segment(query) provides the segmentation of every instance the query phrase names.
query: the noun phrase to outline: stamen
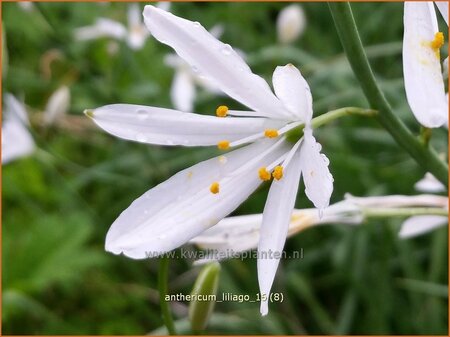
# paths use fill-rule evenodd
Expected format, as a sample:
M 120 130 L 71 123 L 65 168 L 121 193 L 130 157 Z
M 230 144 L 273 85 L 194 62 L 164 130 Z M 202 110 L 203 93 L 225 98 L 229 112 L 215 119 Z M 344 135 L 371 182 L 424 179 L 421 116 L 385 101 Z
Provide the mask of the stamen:
M 264 136 L 268 138 L 274 138 L 278 136 L 279 134 L 278 135 L 278 130 L 274 129 L 266 129 L 264 133 Z
M 217 117 L 226 117 L 228 113 L 228 109 L 229 110 L 227 106 L 223 105 L 220 106 L 216 109 L 216 113 Z
M 283 166 L 276 166 L 273 171 L 272 175 L 274 179 L 278 180 L 282 179 L 283 175 Z
M 271 175 L 270 172 L 267 171 L 266 167 L 262 167 L 258 170 L 259 178 L 264 181 L 269 181 L 271 179 Z
M 229 149 L 230 145 L 230 142 L 226 140 L 221 140 L 223 141 L 219 141 L 217 145 L 218 149 L 225 150 Z
M 218 182 L 213 182 L 210 186 L 210 192 L 214 194 L 218 194 L 220 190 L 220 186 Z
M 436 51 L 440 49 L 444 44 L 444 34 L 441 32 L 437 32 L 434 37 L 433 41 L 431 43 L 431 47 Z

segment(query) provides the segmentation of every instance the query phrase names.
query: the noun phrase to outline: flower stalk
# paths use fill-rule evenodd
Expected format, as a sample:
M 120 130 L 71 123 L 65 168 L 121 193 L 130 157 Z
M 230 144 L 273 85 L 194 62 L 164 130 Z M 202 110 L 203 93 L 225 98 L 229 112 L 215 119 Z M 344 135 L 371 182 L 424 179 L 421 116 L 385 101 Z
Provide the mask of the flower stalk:
M 371 107 L 379 111 L 379 113 L 376 117 L 379 122 L 393 137 L 397 143 L 407 151 L 424 170 L 431 173 L 446 186 L 448 186 L 448 165 L 440 159 L 435 150 L 430 146 L 426 146 L 410 132 L 403 122 L 395 115 L 381 90 L 378 86 L 364 50 L 349 3 L 347 2 L 334 2 L 328 4 L 332 15 L 342 44 L 350 64 L 356 77 L 360 83 L 363 91 Z
M 333 110 L 312 119 L 311 124 L 312 128 L 317 128 L 332 121 L 340 118 L 345 116 L 356 115 L 371 117 L 375 116 L 378 112 L 376 110 L 360 108 L 356 107 L 346 107 L 334 110 Z M 306 124 L 301 124 L 287 133 L 286 136 L 289 141 L 295 143 L 303 136 L 303 131 Z
M 169 257 L 164 254 L 160 259 L 158 278 L 158 288 L 159 292 L 160 300 L 161 311 L 164 323 L 167 329 L 169 335 L 176 335 L 176 332 L 174 324 L 172 315 L 170 310 L 169 303 L 165 300 L 165 296 L 168 292 L 168 288 L 167 285 L 168 281 Z

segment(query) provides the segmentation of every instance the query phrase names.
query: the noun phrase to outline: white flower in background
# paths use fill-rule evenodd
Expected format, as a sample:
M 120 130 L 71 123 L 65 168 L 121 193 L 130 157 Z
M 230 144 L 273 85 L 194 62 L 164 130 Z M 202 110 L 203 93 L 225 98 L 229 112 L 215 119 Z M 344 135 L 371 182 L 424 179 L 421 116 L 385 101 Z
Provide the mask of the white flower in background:
M 28 129 L 28 118 L 26 110 L 22 103 L 17 100 L 12 94 L 6 94 L 4 99 L 6 108 L 4 112 L 4 119 L 2 125 L 2 150 L 1 154 L 2 160 L 2 164 L 5 164 L 19 158 L 24 157 L 34 152 L 35 144 L 31 135 Z
M 446 187 L 439 181 L 430 173 L 426 173 L 425 176 L 414 185 L 415 189 L 421 192 L 437 193 L 446 191 Z
M 209 92 L 216 94 L 221 94 L 222 92 L 210 81 L 204 77 L 200 77 L 197 73 L 193 71 L 192 67 L 181 58 L 173 53 L 167 54 L 164 60 L 167 66 L 174 68 L 175 72 L 171 87 L 170 95 L 173 106 L 178 110 L 186 112 L 192 112 L 194 107 L 194 103 L 196 95 L 196 87 L 197 85 Z M 215 37 L 219 39 L 223 32 L 223 25 L 216 25 L 210 29 L 210 33 Z
M 416 118 L 423 126 L 432 128 L 439 127 L 448 122 L 448 103 L 445 92 L 443 75 L 441 66 L 440 49 L 444 44 L 444 34 L 438 30 L 437 19 L 433 2 L 405 2 L 404 11 L 403 67 L 405 87 L 408 102 L 413 113 Z M 436 3 L 448 26 L 448 2 L 436 2 Z
M 400 237 L 405 239 L 421 235 L 448 224 L 448 217 L 436 215 L 421 215 L 419 216 L 413 216 L 407 219 L 402 225 L 399 234 Z M 430 173 L 426 173 L 424 177 L 415 184 L 415 188 L 420 191 L 426 192 L 437 193 L 446 191 L 446 187 L 440 182 Z M 444 198 L 447 200 L 443 207 L 448 208 L 448 199 Z M 439 196 L 435 197 L 439 199 Z
M 66 86 L 62 86 L 54 92 L 50 97 L 47 103 L 44 113 L 43 121 L 44 125 L 48 126 L 52 124 L 65 115 L 69 108 L 70 102 L 70 89 Z
M 149 191 L 132 203 L 111 226 L 106 238 L 106 250 L 138 259 L 146 258 L 151 254 L 160 254 L 175 249 L 214 225 L 234 210 L 264 181 L 273 180 L 264 210 L 258 250 L 262 252 L 281 252 L 284 246 L 301 174 L 304 180 L 306 195 L 320 211 L 328 206 L 333 187 L 333 179 L 328 168 L 328 159 L 320 153 L 321 147 L 314 138 L 310 124 L 312 116 L 312 97 L 308 85 L 297 68 L 291 65 L 276 68 L 273 75 L 274 95 L 266 81 L 251 72 L 249 67 L 230 45 L 224 44 L 211 35 L 200 23 L 189 21 L 152 6 L 145 6 L 144 20 L 152 35 L 161 42 L 170 46 L 200 75 L 211 81 L 226 94 L 248 107 L 252 111 L 235 111 L 221 105 L 216 111 L 217 116 L 208 116 L 154 107 L 120 104 L 106 106 L 85 112 L 104 130 L 118 137 L 145 143 L 168 145 L 201 146 L 217 145 L 221 149 L 237 148 L 245 144 L 250 144 L 234 151 L 200 163 L 182 171 Z M 280 260 L 268 258 L 258 260 L 258 276 L 261 293 L 268 295 Z M 286 131 L 305 123 L 304 138 L 293 144 L 285 138 Z M 268 311 L 268 302 L 264 300 L 261 304 L 261 312 L 264 316 Z
M 17 4 L 23 11 L 28 12 L 32 12 L 34 8 L 34 5 L 32 1 L 18 1 Z
M 121 23 L 107 18 L 101 18 L 97 19 L 94 25 L 77 28 L 75 31 L 75 38 L 78 40 L 91 40 L 106 37 L 113 38 L 119 40 L 125 40 L 130 48 L 134 50 L 138 50 L 142 48 L 150 35 L 142 21 L 142 16 L 139 4 L 133 3 L 128 6 L 127 17 L 128 25 L 127 27 Z M 167 1 L 168 2 L 160 2 L 157 6 L 169 11 L 171 3 Z
M 195 264 L 202 264 L 210 262 L 214 260 L 236 257 L 240 253 L 257 248 L 260 237 L 260 229 L 263 218 L 263 214 L 253 214 L 225 218 L 213 227 L 205 231 L 198 236 L 188 241 L 203 249 L 212 250 L 212 255 L 200 260 L 195 261 Z M 304 230 L 313 226 L 337 223 L 355 225 L 360 224 L 364 219 L 360 208 L 348 201 L 342 201 L 326 208 L 323 212 L 322 217 L 319 217 L 316 209 L 294 209 L 292 213 L 288 230 L 288 238 Z
M 298 4 L 291 4 L 280 11 L 276 23 L 278 39 L 281 43 L 286 44 L 290 43 L 294 41 L 300 36 L 301 36 L 304 30 L 306 25 L 306 21 L 305 14 L 302 7 Z

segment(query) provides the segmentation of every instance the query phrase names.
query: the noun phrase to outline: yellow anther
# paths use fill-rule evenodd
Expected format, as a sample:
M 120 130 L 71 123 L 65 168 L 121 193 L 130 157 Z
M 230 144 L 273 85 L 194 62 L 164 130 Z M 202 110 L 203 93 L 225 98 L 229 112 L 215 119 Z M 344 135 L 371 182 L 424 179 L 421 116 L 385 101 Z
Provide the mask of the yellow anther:
M 434 37 L 433 41 L 431 43 L 431 47 L 436 51 L 440 49 L 444 44 L 444 34 L 441 32 L 437 32 Z
M 225 150 L 229 148 L 230 144 L 230 142 L 226 140 L 222 140 L 224 141 L 219 141 L 217 145 L 218 149 Z
M 265 137 L 270 138 L 274 138 L 278 136 L 278 130 L 274 129 L 266 129 L 264 133 Z
M 220 189 L 220 186 L 218 182 L 213 182 L 210 186 L 210 192 L 214 194 L 215 194 L 219 193 Z
M 259 178 L 264 181 L 269 181 L 271 179 L 271 175 L 270 172 L 267 171 L 266 167 L 263 167 L 258 170 Z
M 278 180 L 282 179 L 283 175 L 283 167 L 281 166 L 276 166 L 273 171 L 272 175 L 274 179 Z
M 216 115 L 219 117 L 226 117 L 228 113 L 228 109 L 229 110 L 227 106 L 221 105 L 223 106 L 219 106 L 216 110 Z

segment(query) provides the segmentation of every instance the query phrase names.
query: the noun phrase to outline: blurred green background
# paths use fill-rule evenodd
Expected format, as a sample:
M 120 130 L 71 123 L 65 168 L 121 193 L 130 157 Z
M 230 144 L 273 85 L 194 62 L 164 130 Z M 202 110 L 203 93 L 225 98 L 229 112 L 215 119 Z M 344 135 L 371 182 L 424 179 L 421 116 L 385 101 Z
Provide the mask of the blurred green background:
M 3 92 L 12 93 L 25 102 L 32 121 L 31 130 L 39 149 L 31 156 L 2 167 L 2 191 L 2 322 L 4 334 L 131 334 L 164 333 L 158 302 L 157 279 L 158 260 L 136 261 L 106 253 L 103 248 L 105 235 L 112 222 L 135 198 L 180 170 L 217 153 L 213 148 L 167 148 L 134 143 L 115 138 L 96 128 L 81 112 L 85 109 L 118 102 L 172 107 L 169 94 L 174 71 L 163 63 L 164 56 L 172 50 L 150 37 L 142 50 L 132 51 L 123 41 L 114 46 L 108 38 L 87 42 L 74 41 L 74 28 L 92 24 L 100 16 L 126 23 L 127 3 L 41 3 L 25 10 L 15 3 L 2 3 L 8 59 L 7 72 L 3 74 Z M 310 229 L 288 240 L 285 250 L 304 249 L 304 259 L 281 261 L 273 290 L 285 294 L 285 302 L 271 305 L 269 316 L 261 319 L 257 303 L 218 303 L 206 333 L 230 334 L 447 334 L 448 294 L 447 227 L 415 239 L 399 241 L 397 234 L 402 219 L 370 221 L 359 227 L 331 226 Z M 306 32 L 288 48 L 277 45 L 275 23 L 278 13 L 287 4 L 277 3 L 173 3 L 172 13 L 202 23 L 207 29 L 220 22 L 225 27 L 221 40 L 244 51 L 254 72 L 269 80 L 275 67 L 291 62 L 300 68 L 312 88 L 315 115 L 344 106 L 368 106 L 345 58 L 326 3 L 301 3 L 307 18 Z M 331 163 L 330 168 L 335 180 L 332 202 L 340 201 L 346 192 L 359 196 L 394 194 L 415 194 L 413 184 L 425 174 L 374 121 L 355 117 L 339 120 L 318 130 L 316 135 Z M 381 86 L 399 116 L 417 133 L 419 128 L 406 103 L 402 78 L 401 45 L 403 30 L 403 5 L 399 3 L 354 3 L 352 7 L 364 43 Z M 219 291 L 243 294 L 258 292 L 255 259 L 223 261 Z M 37 121 L 51 93 L 66 84 L 72 93 L 67 124 L 44 128 Z M 188 259 L 171 262 L 169 290 L 173 293 L 189 293 L 199 271 Z M 222 103 L 238 109 L 238 103 L 200 91 L 194 111 L 210 114 Z M 263 185 L 234 214 L 262 213 L 269 185 Z M 178 327 L 186 327 L 187 303 L 177 303 L 172 307 Z M 447 131 L 435 129 L 432 141 L 439 151 L 447 153 Z M 296 207 L 312 207 L 300 187 Z

